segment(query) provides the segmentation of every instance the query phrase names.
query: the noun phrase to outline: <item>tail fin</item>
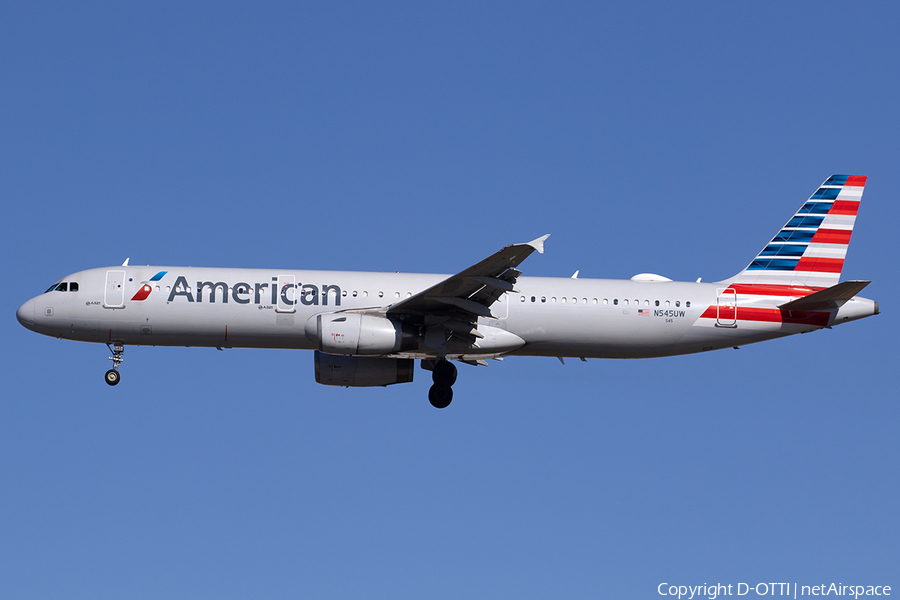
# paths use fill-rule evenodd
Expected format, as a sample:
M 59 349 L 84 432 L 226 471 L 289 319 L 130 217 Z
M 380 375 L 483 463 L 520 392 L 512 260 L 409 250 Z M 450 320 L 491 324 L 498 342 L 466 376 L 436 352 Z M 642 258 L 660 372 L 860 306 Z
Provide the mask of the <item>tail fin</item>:
M 865 176 L 834 175 L 827 179 L 751 263 L 748 267 L 728 281 L 733 283 L 798 285 L 812 287 L 829 287 L 838 283 L 867 177 Z

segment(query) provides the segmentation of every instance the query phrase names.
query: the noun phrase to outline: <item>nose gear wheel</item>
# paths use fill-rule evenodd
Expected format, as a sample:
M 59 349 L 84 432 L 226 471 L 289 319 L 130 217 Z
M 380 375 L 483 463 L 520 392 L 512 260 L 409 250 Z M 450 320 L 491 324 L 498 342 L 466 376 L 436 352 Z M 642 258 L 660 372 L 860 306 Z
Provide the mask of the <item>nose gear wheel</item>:
M 113 355 L 108 358 L 113 361 L 113 368 L 109 370 L 105 373 L 105 381 L 108 385 L 113 386 L 117 385 L 121 378 L 118 371 L 119 365 L 125 360 L 122 356 L 124 352 L 124 344 L 117 342 L 111 346 L 108 343 L 107 345 Z

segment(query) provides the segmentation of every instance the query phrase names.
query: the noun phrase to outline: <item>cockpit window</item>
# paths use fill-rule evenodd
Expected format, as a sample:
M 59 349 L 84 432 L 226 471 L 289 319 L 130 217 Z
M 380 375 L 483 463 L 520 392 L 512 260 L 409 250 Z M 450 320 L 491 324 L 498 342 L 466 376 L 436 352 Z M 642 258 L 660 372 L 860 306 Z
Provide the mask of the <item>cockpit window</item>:
M 54 284 L 47 289 L 45 293 L 48 293 L 52 291 L 71 292 L 75 292 L 79 291 L 79 284 L 76 282 L 59 282 Z

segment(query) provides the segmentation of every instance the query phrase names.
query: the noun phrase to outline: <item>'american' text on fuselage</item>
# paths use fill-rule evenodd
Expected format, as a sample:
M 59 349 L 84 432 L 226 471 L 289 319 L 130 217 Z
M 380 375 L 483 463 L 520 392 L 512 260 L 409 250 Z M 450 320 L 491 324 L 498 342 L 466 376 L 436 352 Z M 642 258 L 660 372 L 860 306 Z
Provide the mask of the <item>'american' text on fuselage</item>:
M 185 297 L 189 303 L 195 302 L 202 303 L 204 289 L 208 289 L 208 302 L 216 303 L 217 290 L 221 290 L 221 301 L 227 304 L 230 290 L 231 299 L 238 304 L 263 304 L 263 296 L 269 296 L 270 304 L 279 304 L 278 278 L 273 276 L 271 284 L 258 282 L 252 283 L 238 282 L 230 286 L 225 282 L 197 281 L 196 298 L 189 287 L 185 276 L 178 276 L 168 296 L 168 302 L 172 302 L 177 297 Z M 290 306 L 296 305 L 297 301 L 304 305 L 319 305 L 321 295 L 321 305 L 329 306 L 329 296 L 333 297 L 335 306 L 341 306 L 341 288 L 336 285 L 324 285 L 320 286 L 313 284 L 287 283 L 281 286 L 280 301 L 284 304 Z M 294 297 L 294 289 L 299 290 L 299 298 Z

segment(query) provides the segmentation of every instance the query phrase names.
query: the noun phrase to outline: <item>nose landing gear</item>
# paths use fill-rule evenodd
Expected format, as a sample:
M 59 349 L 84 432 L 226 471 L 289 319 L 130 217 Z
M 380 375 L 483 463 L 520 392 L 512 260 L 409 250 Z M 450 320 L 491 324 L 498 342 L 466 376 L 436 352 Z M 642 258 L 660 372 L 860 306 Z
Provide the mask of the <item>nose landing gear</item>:
M 111 348 L 109 344 L 106 344 L 114 356 L 108 358 L 113 361 L 113 368 L 109 370 L 105 374 L 105 380 L 108 385 L 113 386 L 117 385 L 120 380 L 120 375 L 118 371 L 119 366 L 125 359 L 121 357 L 124 352 L 124 346 L 122 343 L 116 342 Z
M 450 362 L 445 360 L 441 360 L 435 364 L 432 372 L 434 385 L 430 388 L 428 397 L 431 404 L 436 408 L 440 409 L 445 408 L 451 403 L 453 395 L 452 386 L 455 382 L 457 378 L 457 368 Z

